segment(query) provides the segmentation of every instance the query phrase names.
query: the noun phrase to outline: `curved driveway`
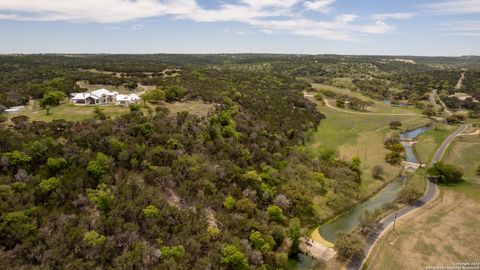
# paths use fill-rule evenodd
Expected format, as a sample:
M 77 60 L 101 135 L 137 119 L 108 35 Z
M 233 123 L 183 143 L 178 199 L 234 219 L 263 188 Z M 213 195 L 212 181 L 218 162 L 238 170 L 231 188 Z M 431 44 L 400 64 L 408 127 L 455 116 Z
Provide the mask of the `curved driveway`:
M 364 256 L 361 258 L 352 258 L 347 265 L 347 270 L 357 270 L 361 269 L 363 265 L 377 241 L 391 224 L 392 225 L 395 219 L 398 219 L 414 210 L 419 208 L 431 201 L 435 198 L 437 191 L 437 187 L 433 179 L 429 178 L 428 183 L 427 190 L 423 196 L 417 200 L 411 205 L 405 207 L 396 212 L 389 215 L 381 220 L 367 236 L 364 251 Z M 468 128 L 468 125 L 462 125 L 454 132 L 444 140 L 442 144 L 437 150 L 432 159 L 432 164 L 440 161 L 444 153 L 450 144 L 454 139 Z

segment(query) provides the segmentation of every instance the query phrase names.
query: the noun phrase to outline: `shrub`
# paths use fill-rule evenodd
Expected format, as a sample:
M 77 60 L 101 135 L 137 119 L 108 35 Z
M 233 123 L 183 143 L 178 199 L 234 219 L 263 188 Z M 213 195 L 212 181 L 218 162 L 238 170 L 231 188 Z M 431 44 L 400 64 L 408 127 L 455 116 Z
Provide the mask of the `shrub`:
M 52 177 L 41 181 L 39 185 L 40 190 L 45 193 L 49 192 L 56 189 L 60 184 L 60 180 L 54 177 Z
M 84 234 L 83 240 L 89 245 L 92 246 L 96 246 L 102 244 L 106 241 L 106 236 L 102 235 L 95 231 L 89 231 L 85 233 Z
M 281 223 L 285 220 L 282 209 L 279 207 L 275 205 L 272 205 L 267 208 L 267 211 L 269 215 L 269 219 L 276 222 Z
M 226 265 L 232 268 L 232 269 L 239 270 L 248 269 L 249 267 L 248 263 L 243 252 L 237 246 L 233 245 L 226 245 L 221 251 L 221 262 Z
M 402 123 L 400 121 L 396 120 L 392 121 L 391 121 L 389 125 L 391 129 L 397 129 L 401 127 L 402 125 Z
M 227 196 L 223 203 L 224 207 L 228 209 L 233 209 L 235 207 L 236 201 L 232 196 L 228 196 L 228 198 Z
M 149 205 L 143 209 L 143 213 L 146 218 L 155 218 L 160 216 L 160 210 L 155 206 L 153 205 Z

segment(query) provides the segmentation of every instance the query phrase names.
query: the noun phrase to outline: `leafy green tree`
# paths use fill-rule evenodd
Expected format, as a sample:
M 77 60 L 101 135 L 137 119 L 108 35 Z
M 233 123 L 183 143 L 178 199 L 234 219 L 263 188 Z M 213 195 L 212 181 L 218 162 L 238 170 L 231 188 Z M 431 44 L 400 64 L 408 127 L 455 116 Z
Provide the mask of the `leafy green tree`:
M 463 173 L 457 168 L 453 165 L 447 164 L 443 162 L 438 162 L 428 169 L 428 173 L 433 176 L 437 177 L 437 181 L 440 183 L 446 184 L 453 183 L 458 183 L 462 181 Z
M 39 187 L 42 192 L 45 193 L 55 190 L 60 184 L 60 180 L 59 179 L 55 177 L 53 177 L 43 180 L 39 183 Z
M 260 232 L 256 231 L 255 231 L 251 233 L 249 237 L 250 241 L 251 244 L 254 249 L 259 250 L 263 252 L 269 251 L 271 248 L 271 247 L 268 242 L 264 240 Z
M 60 157 L 56 158 L 48 158 L 47 161 L 46 165 L 48 170 L 51 175 L 53 175 L 59 172 L 65 168 L 67 167 L 67 162 L 64 157 Z
M 129 107 L 130 112 L 139 112 L 141 109 L 140 105 L 134 104 L 130 104 Z
M 359 174 L 361 174 L 361 170 L 360 165 L 361 167 L 361 161 L 359 157 L 357 156 L 356 156 L 352 158 L 351 165 L 351 169 Z
M 281 208 L 275 205 L 272 205 L 267 208 L 267 211 L 269 215 L 269 219 L 276 222 L 281 223 L 283 223 L 285 219 L 283 212 Z
M 251 171 L 247 171 L 243 176 L 243 179 L 247 182 L 251 184 L 260 184 L 262 181 L 262 179 L 255 170 L 249 170 Z
M 27 210 L 10 212 L 2 213 L 0 217 L 0 236 L 2 240 L 2 245 L 12 248 L 14 245 L 22 243 L 22 241 L 34 236 L 37 230 L 37 228 L 32 222 L 31 214 L 36 210 L 32 208 Z
M 223 204 L 225 208 L 229 209 L 233 209 L 235 207 L 236 201 L 232 196 L 227 196 L 224 201 Z
M 296 257 L 299 252 L 300 254 L 300 246 L 301 228 L 301 224 L 299 219 L 297 218 L 292 218 L 289 223 L 288 234 L 289 236 L 292 241 L 292 243 L 289 250 L 289 256 L 292 257 Z
M 163 259 L 174 259 L 176 262 L 185 256 L 185 250 L 183 246 L 181 245 L 177 245 L 175 246 L 170 247 L 168 246 L 163 246 L 161 249 L 161 255 Z
M 112 137 L 108 140 L 108 144 L 110 149 L 113 153 L 117 154 L 126 149 L 126 144 L 121 141 L 116 137 Z
M 400 121 L 396 120 L 392 121 L 391 121 L 389 125 L 390 128 L 393 129 L 397 129 L 401 127 L 402 125 L 402 123 Z
M 371 231 L 378 222 L 379 220 L 380 211 L 376 210 L 372 211 L 367 210 L 363 212 L 359 218 L 359 224 L 362 233 L 367 234 Z
M 103 244 L 106 240 L 106 236 L 102 235 L 97 232 L 93 230 L 84 233 L 83 239 L 88 245 L 93 246 L 97 246 Z
M 426 108 L 422 111 L 422 114 L 428 117 L 428 118 L 432 117 L 436 115 L 435 111 L 432 108 L 428 107 Z
M 3 155 L 9 159 L 11 165 L 16 166 L 24 166 L 28 164 L 29 164 L 32 159 L 31 157 L 23 152 L 15 150 L 14 151 L 5 153 Z
M 235 270 L 242 270 L 250 268 L 244 254 L 237 246 L 233 245 L 226 245 L 221 251 L 221 262 Z
M 58 106 L 62 100 L 63 101 L 65 99 L 65 95 L 63 92 L 59 91 L 49 91 L 44 94 L 42 100 L 40 101 L 40 105 L 42 108 L 46 108 L 46 106 L 52 106 L 50 107 Z
M 142 95 L 142 99 L 147 102 L 153 102 L 158 104 L 161 101 L 165 100 L 166 94 L 165 96 L 165 91 L 159 88 L 155 88 L 157 89 L 149 90 L 149 91 Z
M 422 196 L 422 193 L 416 189 L 417 188 L 410 186 L 406 186 L 408 187 L 404 187 L 400 192 L 397 199 L 399 203 L 408 203 L 408 204 L 412 203 L 420 197 Z
M 98 189 L 87 189 L 87 195 L 88 199 L 94 203 L 100 210 L 105 211 L 105 212 L 110 210 L 114 201 L 115 197 L 110 188 L 107 187 L 107 185 L 102 183 L 96 188 Z
M 174 150 L 182 148 L 182 145 L 179 140 L 178 140 L 174 138 L 170 138 L 167 142 L 167 144 L 168 148 Z
M 89 162 L 87 167 L 87 171 L 94 177 L 96 178 L 100 178 L 105 175 L 109 172 L 112 165 L 112 161 L 111 158 L 104 154 L 100 152 L 99 151 L 96 155 L 95 160 Z
M 184 89 L 178 86 L 168 86 L 164 88 L 165 96 L 166 100 L 169 102 L 179 100 L 183 98 L 185 96 L 186 92 Z
M 346 260 L 354 256 L 362 256 L 363 254 L 364 242 L 359 235 L 354 233 L 350 234 L 340 233 L 335 244 L 335 247 L 340 260 Z
M 152 205 L 149 205 L 143 209 L 143 213 L 146 218 L 156 218 L 160 216 L 160 211 L 156 206 Z

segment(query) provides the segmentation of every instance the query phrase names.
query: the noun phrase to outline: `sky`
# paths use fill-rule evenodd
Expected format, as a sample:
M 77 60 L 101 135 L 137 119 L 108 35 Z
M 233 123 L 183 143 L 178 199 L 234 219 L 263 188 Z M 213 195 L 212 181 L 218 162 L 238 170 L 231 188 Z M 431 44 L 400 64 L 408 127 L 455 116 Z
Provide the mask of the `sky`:
M 306 54 L 341 54 L 450 56 L 469 55 L 480 55 L 480 0 L 180 0 L 0 0 L 0 53 L 219 53 L 283 53 Z

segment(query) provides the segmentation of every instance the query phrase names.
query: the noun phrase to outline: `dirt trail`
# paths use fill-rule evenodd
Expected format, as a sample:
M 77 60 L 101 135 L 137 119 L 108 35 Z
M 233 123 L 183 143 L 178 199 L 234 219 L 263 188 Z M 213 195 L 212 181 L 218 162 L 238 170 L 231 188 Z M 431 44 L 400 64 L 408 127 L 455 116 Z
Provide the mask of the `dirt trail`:
M 461 76 L 458 81 L 455 87 L 456 90 L 458 90 L 462 88 L 463 86 L 463 82 L 465 77 L 465 73 L 463 71 L 461 75 Z

